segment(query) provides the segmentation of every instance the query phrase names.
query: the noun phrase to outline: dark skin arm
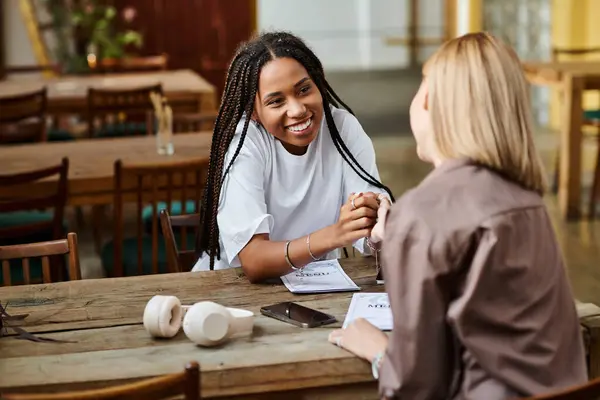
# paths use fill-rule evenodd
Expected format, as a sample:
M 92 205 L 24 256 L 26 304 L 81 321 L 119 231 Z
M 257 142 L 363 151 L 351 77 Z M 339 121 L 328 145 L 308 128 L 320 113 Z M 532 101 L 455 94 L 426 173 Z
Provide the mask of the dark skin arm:
M 351 244 L 360 238 L 369 237 L 372 229 L 376 221 L 379 204 L 375 195 L 370 193 L 351 195 L 347 202 L 341 207 L 339 219 L 336 223 L 314 232 L 310 234 L 310 250 L 315 257 L 319 257 L 331 251 Z M 259 234 L 254 236 L 240 252 L 239 256 L 243 271 L 251 282 L 255 283 L 285 275 L 293 271 L 285 259 L 285 241 L 270 241 L 268 234 Z M 289 257 L 294 266 L 299 268 L 313 261 L 308 249 L 305 235 L 290 242 L 289 249 Z M 353 196 L 356 208 L 354 209 L 351 203 Z

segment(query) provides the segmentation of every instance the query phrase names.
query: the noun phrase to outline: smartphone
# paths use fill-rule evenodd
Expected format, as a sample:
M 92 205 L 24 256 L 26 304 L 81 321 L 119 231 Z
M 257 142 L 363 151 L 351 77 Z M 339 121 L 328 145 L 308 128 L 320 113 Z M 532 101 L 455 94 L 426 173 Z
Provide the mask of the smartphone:
M 291 302 L 283 302 L 272 305 L 260 308 L 260 310 L 263 315 L 304 328 L 311 328 L 333 323 L 337 321 L 334 316 Z

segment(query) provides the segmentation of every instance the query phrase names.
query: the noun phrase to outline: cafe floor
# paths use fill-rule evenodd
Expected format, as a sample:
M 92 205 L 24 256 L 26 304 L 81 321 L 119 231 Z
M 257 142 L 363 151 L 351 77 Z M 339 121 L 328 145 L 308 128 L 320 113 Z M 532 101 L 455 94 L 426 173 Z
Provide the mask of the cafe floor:
M 406 73 L 354 73 L 333 75 L 329 78 L 333 87 L 338 88 L 338 93 L 355 111 L 374 143 L 381 178 L 391 189 L 397 197 L 406 190 L 415 185 L 430 171 L 430 166 L 420 161 L 415 154 L 415 144 L 410 132 L 406 110 L 419 83 L 419 73 L 414 71 Z M 576 298 L 582 301 L 600 304 L 600 215 L 597 222 L 585 220 L 575 222 L 565 222 L 558 216 L 557 201 L 555 194 L 547 194 L 546 203 L 553 220 L 557 235 L 565 257 L 568 272 Z M 103 277 L 100 260 L 95 252 L 89 226 L 84 229 L 77 229 L 81 248 L 80 254 L 83 278 Z M 557 143 L 557 134 L 540 128 L 536 134 L 536 140 L 548 172 L 548 177 L 552 176 Z M 587 209 L 589 188 L 591 184 L 596 149 L 593 144 L 585 145 L 583 161 L 584 168 L 582 205 Z M 89 210 L 86 210 L 86 220 L 89 221 Z M 111 232 L 106 232 L 104 237 L 108 238 Z

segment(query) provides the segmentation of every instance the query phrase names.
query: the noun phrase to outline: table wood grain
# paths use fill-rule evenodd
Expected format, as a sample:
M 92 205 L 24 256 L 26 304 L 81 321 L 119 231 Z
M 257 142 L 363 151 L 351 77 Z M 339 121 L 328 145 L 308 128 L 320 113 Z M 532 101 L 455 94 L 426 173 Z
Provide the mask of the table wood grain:
M 200 363 L 203 397 L 253 396 L 257 398 L 277 398 L 285 391 L 288 398 L 309 398 L 326 395 L 334 398 L 360 394 L 368 398 L 377 398 L 376 383 L 371 375 L 370 364 L 327 342 L 328 333 L 342 325 L 352 297 L 352 292 L 298 295 L 290 293 L 283 284 L 250 284 L 239 268 L 226 270 L 121 278 L 113 278 L 0 288 L 0 298 L 11 314 L 29 314 L 24 323 L 25 329 L 43 336 L 72 341 L 76 343 L 36 343 L 18 340 L 13 336 L 0 338 L 0 391 L 40 391 L 81 389 L 121 383 L 180 371 L 186 362 L 196 360 Z M 195 345 L 181 332 L 173 339 L 152 339 L 144 329 L 142 323 L 143 310 L 149 299 L 155 294 L 176 295 L 185 305 L 208 299 L 226 306 L 246 308 L 256 313 L 253 335 L 247 337 L 238 337 L 217 348 L 203 348 Z M 259 312 L 260 307 L 283 301 L 293 301 L 334 315 L 339 322 L 325 327 L 304 329 L 263 316 Z M 373 258 L 360 258 L 340 260 L 344 268 L 364 292 L 382 292 L 384 286 L 375 284 L 375 270 Z

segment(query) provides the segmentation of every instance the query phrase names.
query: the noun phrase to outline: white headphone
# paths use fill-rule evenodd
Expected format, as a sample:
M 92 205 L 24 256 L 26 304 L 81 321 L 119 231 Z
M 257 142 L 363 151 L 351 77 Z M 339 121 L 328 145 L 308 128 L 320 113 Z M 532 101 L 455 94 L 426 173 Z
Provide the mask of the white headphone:
M 170 338 L 176 335 L 182 326 L 187 337 L 193 342 L 202 346 L 215 346 L 224 342 L 234 335 L 248 335 L 252 333 L 254 318 L 254 313 L 250 311 L 236 308 L 229 308 L 210 301 L 202 301 L 190 306 L 182 306 L 180 300 L 174 296 L 154 295 L 147 304 L 144 311 L 143 320 L 144 329 L 153 337 Z

